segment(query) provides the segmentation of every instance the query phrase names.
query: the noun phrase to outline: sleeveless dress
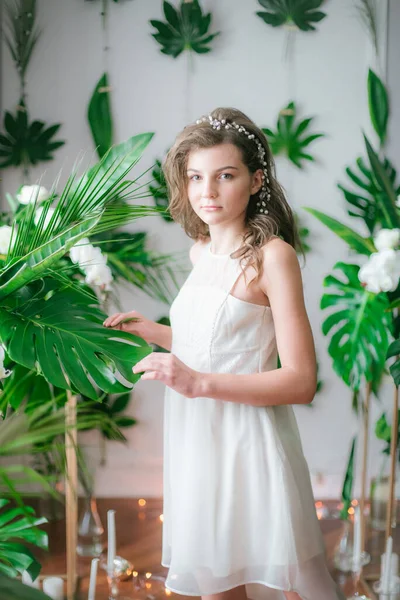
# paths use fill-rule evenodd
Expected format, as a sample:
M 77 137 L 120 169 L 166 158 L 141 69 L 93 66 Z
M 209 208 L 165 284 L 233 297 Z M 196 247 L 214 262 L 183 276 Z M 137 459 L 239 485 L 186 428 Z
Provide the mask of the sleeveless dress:
M 277 589 L 299 591 L 304 599 L 328 600 L 342 598 L 326 569 L 323 541 L 316 513 L 310 479 L 292 406 L 253 406 L 249 404 L 217 400 L 205 397 L 187 398 L 167 386 L 164 409 L 164 505 L 162 565 L 169 568 L 166 587 L 182 595 L 196 596 L 222 592 L 242 584 L 257 583 Z M 172 352 L 189 367 L 204 373 L 250 374 L 277 369 L 277 349 L 271 308 L 237 299 L 229 293 L 242 272 L 238 260 L 226 255 L 213 254 L 208 243 L 171 306 Z

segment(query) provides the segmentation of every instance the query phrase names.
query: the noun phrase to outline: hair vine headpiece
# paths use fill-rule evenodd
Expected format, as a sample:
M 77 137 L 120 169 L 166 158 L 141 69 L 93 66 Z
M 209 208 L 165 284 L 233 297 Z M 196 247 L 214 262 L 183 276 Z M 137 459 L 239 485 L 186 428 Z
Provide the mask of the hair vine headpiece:
M 212 128 L 218 130 L 222 128 L 229 129 L 235 129 L 240 133 L 244 133 L 248 138 L 256 143 L 258 150 L 258 155 L 263 173 L 263 182 L 259 193 L 259 197 L 256 206 L 259 213 L 268 214 L 265 198 L 268 202 L 271 198 L 271 193 L 269 185 L 269 175 L 267 169 L 267 163 L 265 160 L 265 149 L 257 137 L 246 130 L 244 126 L 238 124 L 234 121 L 229 122 L 225 119 L 218 120 L 209 115 L 201 118 L 196 121 L 196 124 L 200 124 L 208 121 Z

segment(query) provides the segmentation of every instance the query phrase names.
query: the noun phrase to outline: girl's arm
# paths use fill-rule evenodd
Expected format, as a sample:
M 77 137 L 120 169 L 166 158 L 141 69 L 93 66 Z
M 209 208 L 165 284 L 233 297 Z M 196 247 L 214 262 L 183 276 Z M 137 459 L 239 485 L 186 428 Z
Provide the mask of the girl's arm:
M 301 274 L 298 260 L 295 250 L 283 240 L 276 237 L 264 246 L 263 273 L 259 281 L 260 286 L 269 299 L 274 323 L 278 351 L 282 368 L 269 371 L 246 375 L 204 373 L 198 378 L 196 396 L 260 406 L 267 406 L 293 404 L 306 404 L 311 402 L 315 395 L 317 380 L 315 351 L 312 333 L 305 307 Z
M 152 328 L 152 334 L 150 342 L 156 344 L 161 347 L 169 351 L 171 350 L 172 342 L 172 328 L 169 326 L 157 323 L 154 323 L 154 326 Z

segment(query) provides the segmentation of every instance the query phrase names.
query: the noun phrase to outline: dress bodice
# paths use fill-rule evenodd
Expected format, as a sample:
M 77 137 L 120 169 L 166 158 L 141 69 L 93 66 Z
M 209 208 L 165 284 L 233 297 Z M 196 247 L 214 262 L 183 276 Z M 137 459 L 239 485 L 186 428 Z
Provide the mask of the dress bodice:
M 229 255 L 217 255 L 212 253 L 208 243 L 171 306 L 170 315 L 172 331 L 172 352 L 191 367 L 204 372 L 214 372 L 251 373 L 277 368 L 277 356 L 274 326 L 270 307 L 251 303 L 232 296 L 231 291 L 242 272 L 239 259 L 234 259 Z

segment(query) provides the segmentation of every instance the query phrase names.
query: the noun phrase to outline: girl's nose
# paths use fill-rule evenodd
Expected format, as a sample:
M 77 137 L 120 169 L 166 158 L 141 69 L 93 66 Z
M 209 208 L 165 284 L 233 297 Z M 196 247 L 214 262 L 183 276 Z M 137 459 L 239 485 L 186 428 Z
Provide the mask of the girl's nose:
M 217 194 L 217 193 L 215 185 L 212 181 L 208 180 L 204 180 L 204 183 L 202 191 L 202 196 L 205 198 L 215 198 Z

